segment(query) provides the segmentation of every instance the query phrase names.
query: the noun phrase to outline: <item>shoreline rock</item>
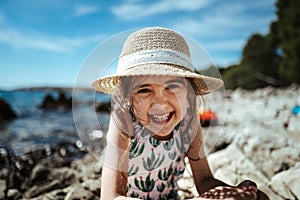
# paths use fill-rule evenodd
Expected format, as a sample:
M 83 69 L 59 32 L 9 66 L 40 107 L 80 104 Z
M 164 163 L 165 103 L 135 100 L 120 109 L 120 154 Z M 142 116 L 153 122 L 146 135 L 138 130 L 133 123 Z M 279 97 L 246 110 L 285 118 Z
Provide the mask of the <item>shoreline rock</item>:
M 72 185 L 78 182 L 79 177 L 82 179 L 79 175 L 81 170 L 77 170 L 84 167 L 86 165 L 74 168 L 74 164 L 75 160 L 79 160 L 87 155 L 87 152 L 79 149 L 75 144 L 69 143 L 61 143 L 51 147 L 47 147 L 44 149 L 36 149 L 19 156 L 13 154 L 6 149 L 2 148 L 0 150 L 1 167 L 0 170 L 0 199 L 34 199 L 45 194 L 59 189 L 63 189 Z M 87 167 L 92 163 L 86 163 Z
M 72 98 L 70 97 L 68 98 L 64 92 L 60 91 L 58 93 L 58 97 L 56 98 L 55 99 L 52 95 L 48 94 L 45 96 L 40 106 L 39 107 L 43 109 L 52 110 L 64 111 L 71 110 L 72 108 Z
M 17 118 L 17 115 L 6 101 L 0 98 L 0 123 L 7 121 L 13 120 L 13 119 Z

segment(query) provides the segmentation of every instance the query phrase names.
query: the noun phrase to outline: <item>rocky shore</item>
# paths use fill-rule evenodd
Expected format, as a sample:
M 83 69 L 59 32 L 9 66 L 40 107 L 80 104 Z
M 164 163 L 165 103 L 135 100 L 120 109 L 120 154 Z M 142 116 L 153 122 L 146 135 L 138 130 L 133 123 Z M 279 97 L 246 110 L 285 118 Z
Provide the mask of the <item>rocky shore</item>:
M 295 115 L 292 111 L 293 107 L 299 104 L 300 86 L 293 85 L 283 89 L 270 88 L 258 89 L 252 92 L 239 89 L 232 91 L 227 91 L 225 119 L 225 123 L 223 127 L 209 127 L 209 137 L 206 137 L 206 142 L 208 146 L 218 138 L 215 148 L 219 149 L 219 151 L 212 150 L 208 157 L 209 162 L 216 177 L 234 186 L 246 178 L 255 181 L 260 189 L 266 193 L 273 200 L 293 200 L 300 199 L 300 115 Z M 191 181 L 187 173 L 183 185 L 192 185 L 188 182 Z M 214 109 L 218 110 L 218 105 L 215 105 Z M 195 189 L 190 190 L 195 194 Z M 217 147 L 224 147 L 223 149 Z
M 252 92 L 239 89 L 232 91 L 227 91 L 225 114 L 217 113 L 219 117 L 225 117 L 225 126 L 214 126 L 203 129 L 206 146 L 215 144 L 208 157 L 212 169 L 216 177 L 230 184 L 235 185 L 245 179 L 250 179 L 256 182 L 260 188 L 273 200 L 294 199 L 300 199 L 300 121 L 300 117 L 291 112 L 292 107 L 297 104 L 300 92 L 300 86 L 293 85 L 288 88 L 280 89 L 270 88 L 258 89 Z M 55 146 L 47 146 L 43 149 L 36 149 L 21 156 L 11 155 L 7 149 L 0 147 L 0 199 L 30 199 L 34 200 L 55 199 L 65 199 L 69 200 L 84 199 L 100 199 L 101 191 L 100 185 L 102 164 L 89 153 L 75 144 L 69 143 L 62 143 Z M 183 179 L 179 183 L 184 189 L 180 192 L 182 199 L 197 195 L 188 169 Z M 218 104 L 212 106 L 213 110 L 218 111 Z
M 0 150 L 0 159 L 1 163 L 0 178 L 0 199 L 37 199 L 99 199 L 100 195 L 100 185 L 102 165 L 93 157 L 88 153 L 74 144 L 70 143 L 62 143 L 52 147 L 47 146 L 43 149 L 38 149 L 28 152 L 21 156 L 10 155 L 6 149 L 2 148 Z

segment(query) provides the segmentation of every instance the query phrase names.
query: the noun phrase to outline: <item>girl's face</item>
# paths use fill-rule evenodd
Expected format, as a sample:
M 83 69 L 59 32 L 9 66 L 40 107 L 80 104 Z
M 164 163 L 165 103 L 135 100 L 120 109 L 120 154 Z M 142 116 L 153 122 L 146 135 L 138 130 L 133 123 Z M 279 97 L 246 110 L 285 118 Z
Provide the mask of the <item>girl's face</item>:
M 132 107 L 135 117 L 140 123 L 154 134 L 158 136 L 166 136 L 170 134 L 174 128 L 184 117 L 187 111 L 188 105 L 188 88 L 187 86 L 188 82 L 185 78 L 169 76 L 146 76 L 144 77 L 134 77 L 132 82 L 133 84 L 130 88 L 133 88 L 131 98 Z

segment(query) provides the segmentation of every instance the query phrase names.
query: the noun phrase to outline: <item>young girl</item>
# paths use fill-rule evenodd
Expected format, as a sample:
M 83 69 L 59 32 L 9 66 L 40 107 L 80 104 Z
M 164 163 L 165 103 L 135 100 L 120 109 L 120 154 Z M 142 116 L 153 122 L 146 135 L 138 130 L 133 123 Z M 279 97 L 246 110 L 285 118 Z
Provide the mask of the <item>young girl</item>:
M 191 62 L 189 48 L 183 37 L 177 33 L 168 29 L 157 27 L 152 27 L 139 30 L 130 35 L 124 44 L 119 60 L 116 74 L 100 78 L 93 83 L 94 88 L 98 91 L 112 95 L 112 113 L 107 138 L 107 145 L 102 175 L 101 200 L 120 199 L 178 199 L 178 189 L 177 181 L 182 177 L 185 166 L 185 156 L 189 159 L 195 184 L 198 192 L 202 195 L 198 199 L 219 197 L 223 199 L 230 196 L 236 199 L 256 199 L 256 186 L 249 182 L 244 182 L 237 187 L 230 187 L 221 181 L 214 178 L 210 169 L 204 152 L 200 125 L 197 115 L 197 96 L 204 95 L 223 86 L 222 80 L 211 77 L 201 75 L 195 72 Z

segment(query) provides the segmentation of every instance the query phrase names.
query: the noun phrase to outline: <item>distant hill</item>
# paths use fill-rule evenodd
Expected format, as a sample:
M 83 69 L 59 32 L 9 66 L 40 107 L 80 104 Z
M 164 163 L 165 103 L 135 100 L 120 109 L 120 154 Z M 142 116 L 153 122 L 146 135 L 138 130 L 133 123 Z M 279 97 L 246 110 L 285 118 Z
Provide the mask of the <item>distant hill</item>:
M 27 87 L 14 89 L 13 91 L 50 91 L 48 92 L 53 91 L 68 92 L 73 91 L 74 88 L 72 87 L 61 87 L 43 86 L 45 87 L 39 86 L 41 87 Z M 76 91 L 95 91 L 91 88 L 86 88 L 82 87 L 80 88 L 76 88 Z

